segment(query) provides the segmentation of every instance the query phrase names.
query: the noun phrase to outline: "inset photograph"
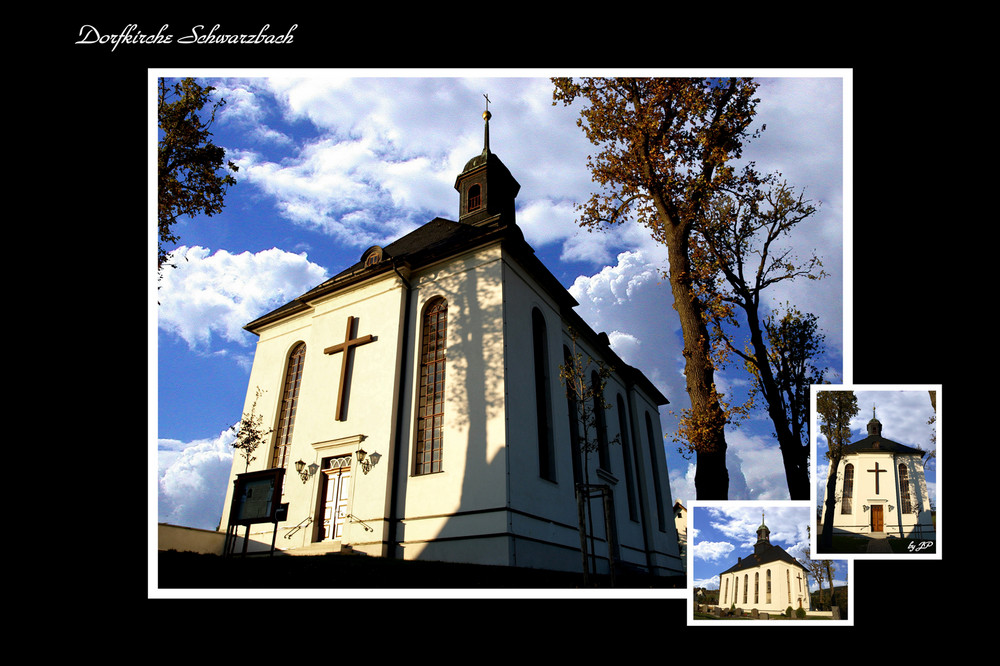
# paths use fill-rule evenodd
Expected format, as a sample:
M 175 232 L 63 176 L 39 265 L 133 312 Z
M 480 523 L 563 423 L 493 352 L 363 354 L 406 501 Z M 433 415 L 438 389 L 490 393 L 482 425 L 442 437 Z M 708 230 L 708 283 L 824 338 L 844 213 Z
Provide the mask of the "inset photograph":
M 872 559 L 901 557 L 939 558 L 940 523 L 937 504 L 938 476 L 940 469 L 940 387 L 871 387 L 826 386 L 813 388 L 813 424 L 815 441 L 817 517 L 815 552 L 824 555 L 846 555 Z
M 726 621 L 735 622 L 758 621 L 791 622 L 805 621 L 850 623 L 849 561 L 813 559 L 810 551 L 811 511 L 805 506 L 727 504 L 692 506 L 689 536 L 691 574 L 689 579 L 690 603 L 689 623 Z

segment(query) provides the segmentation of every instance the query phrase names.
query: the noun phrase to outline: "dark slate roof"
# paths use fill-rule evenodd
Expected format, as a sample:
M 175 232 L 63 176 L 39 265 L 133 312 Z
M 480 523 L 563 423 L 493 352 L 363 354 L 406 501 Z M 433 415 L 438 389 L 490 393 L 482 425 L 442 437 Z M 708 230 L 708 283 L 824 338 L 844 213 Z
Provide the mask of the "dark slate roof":
M 797 566 L 804 570 L 808 570 L 804 565 L 786 552 L 782 547 L 770 544 L 759 549 L 759 553 L 754 553 L 746 557 L 740 559 L 736 564 L 720 574 L 720 575 L 737 572 L 773 562 L 785 562 Z
M 870 435 L 862 439 L 848 445 L 843 448 L 844 454 L 881 451 L 882 452 L 903 453 L 921 455 L 923 452 L 918 449 L 887 439 L 879 435 Z

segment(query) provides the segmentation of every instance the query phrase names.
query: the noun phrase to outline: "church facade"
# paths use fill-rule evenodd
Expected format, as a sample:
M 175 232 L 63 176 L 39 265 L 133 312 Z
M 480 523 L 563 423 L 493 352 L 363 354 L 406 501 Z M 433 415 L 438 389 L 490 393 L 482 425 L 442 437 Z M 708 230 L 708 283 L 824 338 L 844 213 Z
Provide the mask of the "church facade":
M 354 264 L 308 292 L 245 326 L 259 337 L 243 412 L 255 410 L 273 430 L 267 452 L 262 445 L 251 463 L 235 454 L 231 480 L 267 470 L 284 469 L 279 515 L 273 521 L 249 525 L 249 550 L 271 548 L 292 552 L 348 549 L 368 555 L 579 571 L 583 552 L 575 487 L 585 480 L 603 489 L 602 500 L 593 500 L 589 547 L 603 572 L 613 563 L 659 575 L 682 574 L 658 410 L 667 400 L 640 371 L 626 364 L 572 309 L 577 303 L 533 253 L 514 220 L 514 201 L 520 186 L 489 146 L 489 115 L 487 111 L 484 151 L 470 160 L 454 184 L 459 196 L 459 220 L 435 219 L 384 247 L 370 247 Z M 581 456 L 573 401 L 560 381 L 560 370 L 575 346 L 614 368 L 603 389 L 609 408 L 600 410 L 597 453 Z M 230 483 L 221 525 L 228 525 L 239 508 Z
M 719 606 L 728 609 L 733 608 L 747 610 L 755 609 L 761 612 L 781 613 L 789 608 L 810 610 L 810 602 L 807 568 L 779 546 L 771 544 L 769 539 L 770 531 L 763 520 L 757 531 L 758 538 L 752 554 L 739 558 L 736 564 L 720 574 Z
M 888 439 L 882 436 L 882 424 L 874 417 L 867 424 L 868 436 L 846 446 L 835 470 L 831 461 L 829 475 L 836 474 L 835 498 L 833 523 L 834 533 L 855 534 L 878 537 L 933 538 L 934 528 L 923 464 L 923 451 Z M 828 508 L 825 500 L 823 506 L 824 520 Z

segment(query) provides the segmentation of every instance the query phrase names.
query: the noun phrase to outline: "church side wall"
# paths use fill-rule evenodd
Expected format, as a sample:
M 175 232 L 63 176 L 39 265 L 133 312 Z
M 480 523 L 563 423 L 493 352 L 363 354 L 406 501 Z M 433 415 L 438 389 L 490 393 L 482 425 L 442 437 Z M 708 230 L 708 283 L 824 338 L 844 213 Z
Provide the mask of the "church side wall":
M 506 495 L 505 397 L 503 391 L 503 324 L 502 275 L 499 245 L 466 253 L 412 275 L 410 338 L 407 356 L 405 430 L 400 434 L 403 445 L 397 477 L 400 490 L 397 511 L 402 520 L 397 535 L 400 542 L 399 554 L 406 559 L 428 559 L 509 565 L 507 538 Z M 414 469 L 419 383 L 420 322 L 427 303 L 438 296 L 448 300 L 442 468 L 440 472 L 416 475 Z
M 517 535 L 512 546 L 512 559 L 520 566 L 580 571 L 582 564 L 572 461 L 568 449 L 569 429 L 565 390 L 559 379 L 559 365 L 563 362 L 562 339 L 563 326 L 558 304 L 510 257 L 506 255 L 504 264 L 505 356 L 505 391 L 510 417 L 507 422 L 510 496 L 513 532 Z M 533 310 L 537 310 L 544 322 L 548 381 L 548 405 L 553 453 L 553 467 L 548 479 L 541 474 L 535 378 Z
M 511 256 L 504 259 L 504 289 L 507 421 L 513 530 L 518 536 L 514 543 L 516 564 L 552 568 L 557 561 L 560 569 L 579 570 L 582 562 L 570 435 L 570 418 L 565 386 L 559 377 L 565 347 L 572 349 L 573 344 L 558 306 Z M 658 407 L 634 387 L 627 387 L 618 373 L 613 374 L 605 388 L 605 399 L 612 407 L 604 413 L 608 439 L 627 442 L 631 479 L 625 473 L 626 453 L 621 445 L 609 446 L 609 469 L 601 469 L 597 453 L 590 453 L 589 483 L 609 485 L 612 489 L 612 528 L 615 533 L 615 558 L 644 570 L 652 566 L 657 573 L 683 573 L 662 444 Z M 544 319 L 548 364 L 548 395 L 555 468 L 549 479 L 541 474 L 533 339 L 535 309 Z M 595 553 L 606 572 L 608 552 L 601 502 L 593 500 Z M 650 447 L 645 422 L 648 413 L 656 442 Z M 620 432 L 619 405 L 625 410 L 626 433 Z M 659 506 L 653 483 L 653 473 L 659 473 Z M 630 513 L 627 493 L 631 491 L 634 501 L 634 513 Z M 584 353 L 599 359 L 597 350 L 583 348 Z M 655 465 L 651 463 L 650 455 L 658 455 Z
M 761 612 L 778 613 L 785 612 L 790 606 L 794 611 L 800 607 L 810 610 L 810 601 L 808 587 L 808 578 L 803 570 L 780 561 L 774 561 L 760 566 L 724 574 L 720 578 L 720 607 L 728 609 L 734 608 L 746 611 L 756 609 Z M 767 592 L 767 581 L 769 571 L 771 586 L 770 601 Z
M 650 551 L 652 566 L 663 574 L 682 575 L 686 566 L 680 556 L 680 547 L 675 523 L 673 519 L 673 502 L 665 453 L 662 428 L 658 406 L 641 391 L 632 389 L 632 418 L 633 448 L 638 476 L 638 490 L 644 510 L 647 545 Z

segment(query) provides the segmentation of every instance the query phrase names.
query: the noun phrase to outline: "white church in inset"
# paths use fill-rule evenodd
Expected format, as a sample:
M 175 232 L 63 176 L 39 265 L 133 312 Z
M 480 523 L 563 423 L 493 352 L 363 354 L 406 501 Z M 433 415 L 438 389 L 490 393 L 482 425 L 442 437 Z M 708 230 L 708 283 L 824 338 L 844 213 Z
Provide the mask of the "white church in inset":
M 609 572 L 609 564 L 660 575 L 682 575 L 659 413 L 668 401 L 643 373 L 622 361 L 610 347 L 607 335 L 594 332 L 573 309 L 577 302 L 535 255 L 515 221 L 515 199 L 520 186 L 489 146 L 489 111 L 483 151 L 468 162 L 454 184 L 460 196 L 458 221 L 436 218 L 384 247 L 370 247 L 349 268 L 244 327 L 259 337 L 243 412 L 256 411 L 273 432 L 247 469 L 243 456 L 235 455 L 221 526 L 237 524 L 249 551 L 272 550 L 295 552 L 350 550 L 374 556 L 581 571 L 582 544 L 575 487 L 586 479 L 605 490 L 606 520 L 596 499 L 588 549 L 595 554 L 599 572 Z M 584 473 L 574 401 L 560 381 L 560 367 L 573 349 L 573 331 L 584 353 L 615 368 L 603 391 L 610 409 L 598 411 L 597 450 L 589 456 L 589 474 Z
M 836 471 L 831 460 L 829 474 L 836 474 L 835 496 L 833 526 L 835 535 L 847 533 L 879 537 L 897 537 L 919 539 L 934 538 L 934 530 L 930 503 L 923 465 L 923 451 L 885 438 L 882 434 L 882 423 L 874 415 L 867 425 L 868 436 L 845 446 Z M 823 511 L 824 521 L 828 503 L 824 500 Z
M 790 608 L 794 611 L 800 608 L 807 611 L 811 608 L 808 581 L 808 569 L 781 547 L 770 543 L 770 532 L 762 517 L 762 523 L 757 529 L 757 540 L 752 553 L 738 559 L 737 563 L 720 574 L 719 606 L 728 609 L 734 608 L 746 611 L 753 609 L 769 613 L 781 613 Z

